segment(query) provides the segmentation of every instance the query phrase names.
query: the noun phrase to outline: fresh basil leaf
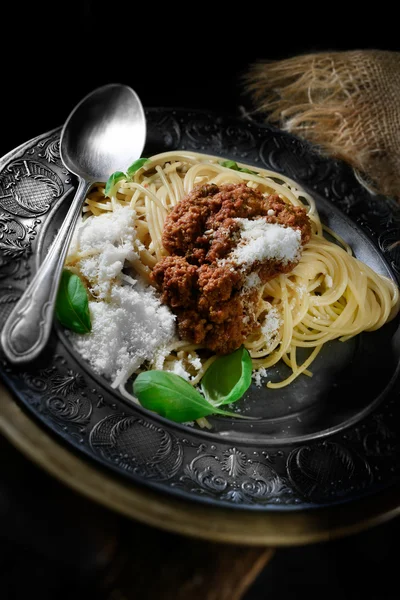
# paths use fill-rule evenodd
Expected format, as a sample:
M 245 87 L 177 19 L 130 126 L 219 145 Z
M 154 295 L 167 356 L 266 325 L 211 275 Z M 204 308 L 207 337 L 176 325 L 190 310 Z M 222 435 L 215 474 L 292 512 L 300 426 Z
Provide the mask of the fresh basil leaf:
M 108 197 L 111 197 L 115 187 L 120 180 L 125 179 L 131 179 L 135 172 L 139 170 L 145 163 L 151 161 L 147 157 L 138 159 L 128 168 L 126 173 L 119 171 L 114 172 L 109 178 L 106 183 L 104 195 Z
M 257 175 L 258 175 L 258 173 L 252 170 L 245 168 L 239 168 L 239 171 L 250 174 Z
M 213 414 L 218 414 L 235 417 L 240 416 L 233 413 L 219 409 L 212 405 L 185 380 L 176 374 L 164 371 L 154 370 L 149 370 L 138 375 L 133 384 L 133 392 L 140 402 L 142 406 L 172 421 L 181 423 L 188 422 Z
M 229 160 L 224 161 L 220 162 L 220 165 L 233 170 L 242 172 L 250 174 L 257 175 L 258 173 L 249 169 L 240 167 L 238 165 L 235 161 Z
M 127 179 L 126 174 L 120 171 L 115 171 L 109 178 L 106 183 L 104 195 L 108 197 L 111 197 L 113 191 L 117 183 L 123 179 Z
M 243 345 L 238 349 L 230 354 L 218 357 L 208 369 L 202 379 L 201 386 L 206 399 L 215 406 L 232 403 L 241 398 L 250 386 L 252 375 L 252 361 L 248 351 Z
M 127 170 L 127 174 L 128 178 L 131 178 L 146 162 L 150 162 L 150 159 L 146 158 L 141 158 L 134 161 L 134 162 Z
M 234 170 L 238 171 L 239 169 L 239 168 L 236 162 L 231 160 L 228 160 L 218 163 L 222 166 Z
M 77 333 L 87 333 L 91 331 L 91 322 L 89 309 L 87 292 L 81 280 L 77 275 L 64 268 L 61 278 L 56 300 L 55 311 L 56 317 L 63 326 Z

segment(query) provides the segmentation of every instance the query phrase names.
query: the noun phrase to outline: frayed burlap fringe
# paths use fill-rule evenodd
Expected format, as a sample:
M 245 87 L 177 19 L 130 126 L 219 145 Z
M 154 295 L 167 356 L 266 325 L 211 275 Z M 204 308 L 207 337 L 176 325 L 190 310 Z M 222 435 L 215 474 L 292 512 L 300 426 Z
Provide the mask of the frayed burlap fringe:
M 277 61 L 261 61 L 251 65 L 244 79 L 245 89 L 252 99 L 256 112 L 265 114 L 266 120 L 315 144 L 329 155 L 346 161 L 373 183 L 377 192 L 400 199 L 400 53 L 377 50 L 350 51 L 310 54 Z

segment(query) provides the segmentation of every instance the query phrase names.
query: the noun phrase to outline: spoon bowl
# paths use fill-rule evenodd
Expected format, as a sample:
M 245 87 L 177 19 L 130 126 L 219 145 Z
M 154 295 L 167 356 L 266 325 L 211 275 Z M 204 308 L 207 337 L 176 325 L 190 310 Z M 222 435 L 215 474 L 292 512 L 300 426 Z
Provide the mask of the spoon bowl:
M 25 363 L 34 360 L 45 348 L 51 332 L 60 277 L 71 238 L 82 209 L 82 205 L 91 186 L 97 182 L 105 182 L 114 171 L 126 171 L 133 161 L 140 157 L 145 143 L 146 135 L 146 124 L 144 111 L 138 95 L 130 87 L 119 84 L 109 84 L 95 90 L 80 101 L 70 114 L 63 127 L 60 140 L 60 154 L 65 167 L 78 178 L 78 188 L 62 225 L 40 268 L 32 281 L 10 314 L 2 330 L 1 337 L 2 348 L 9 361 L 15 364 Z
M 126 170 L 134 160 L 141 156 L 146 137 L 146 124 L 144 111 L 138 96 L 130 87 L 117 84 L 110 84 L 96 90 L 84 98 L 71 113 L 64 125 L 60 140 L 60 151 L 63 162 L 67 169 L 79 177 L 87 181 L 98 182 L 106 181 L 113 172 Z

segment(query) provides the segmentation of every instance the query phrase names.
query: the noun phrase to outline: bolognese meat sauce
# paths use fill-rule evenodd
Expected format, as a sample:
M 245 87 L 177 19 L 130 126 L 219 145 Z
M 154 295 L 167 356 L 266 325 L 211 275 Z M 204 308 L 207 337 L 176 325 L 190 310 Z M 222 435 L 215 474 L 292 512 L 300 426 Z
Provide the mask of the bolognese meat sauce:
M 166 219 L 163 232 L 162 243 L 170 255 L 161 259 L 153 269 L 152 278 L 161 291 L 163 302 L 169 305 L 177 316 L 178 330 L 181 338 L 201 345 L 219 354 L 226 354 L 238 348 L 250 333 L 258 327 L 257 309 L 263 284 L 280 274 L 290 272 L 300 260 L 300 248 L 309 241 L 311 234 L 310 221 L 304 209 L 286 203 L 277 195 L 267 196 L 243 183 L 220 185 L 210 184 L 197 187 L 178 203 Z M 288 240 L 291 245 L 290 251 L 284 251 Z

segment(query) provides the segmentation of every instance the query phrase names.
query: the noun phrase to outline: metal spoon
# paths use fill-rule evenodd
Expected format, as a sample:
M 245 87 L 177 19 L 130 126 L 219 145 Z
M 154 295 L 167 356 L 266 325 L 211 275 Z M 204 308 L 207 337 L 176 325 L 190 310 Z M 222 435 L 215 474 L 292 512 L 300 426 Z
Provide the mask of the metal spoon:
M 2 331 L 1 340 L 4 352 L 9 361 L 15 364 L 28 362 L 36 358 L 43 350 L 49 338 L 52 326 L 55 302 L 62 270 L 69 244 L 85 198 L 93 183 L 106 181 L 113 172 L 126 170 L 134 160 L 141 156 L 146 137 L 146 122 L 143 107 L 136 93 L 128 86 L 117 84 L 109 84 L 95 90 L 84 98 L 70 114 L 63 127 L 60 140 L 60 149 L 62 161 L 67 169 L 78 177 L 79 184 L 74 198 L 57 236 L 35 277 L 9 316 Z

